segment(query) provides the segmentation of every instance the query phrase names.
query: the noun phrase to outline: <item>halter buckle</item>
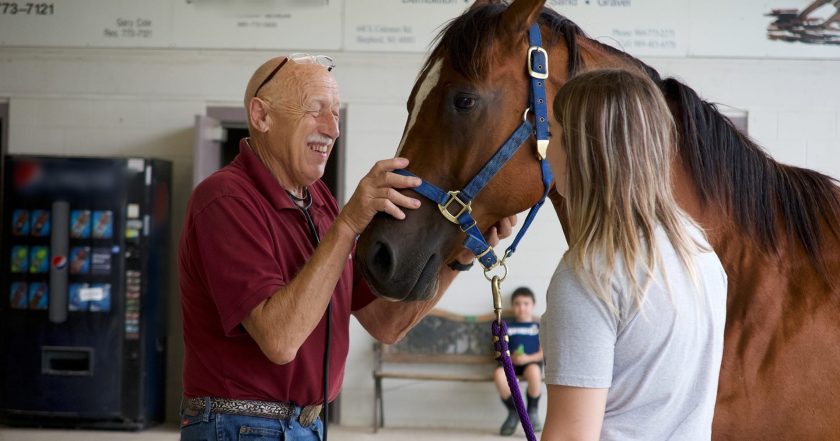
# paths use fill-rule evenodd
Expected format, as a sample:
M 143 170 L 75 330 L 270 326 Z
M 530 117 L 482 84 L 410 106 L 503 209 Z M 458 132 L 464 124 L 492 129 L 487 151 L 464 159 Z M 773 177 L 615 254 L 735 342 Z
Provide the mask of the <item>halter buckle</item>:
M 527 56 L 528 62 L 528 68 L 529 74 L 532 78 L 539 79 L 547 79 L 549 75 L 548 70 L 548 54 L 546 50 L 540 46 L 531 46 L 528 50 Z M 545 64 L 543 72 L 538 71 L 533 69 L 533 55 L 535 52 L 539 53 L 543 55 Z
M 471 202 L 463 203 L 458 197 L 460 191 L 449 191 L 447 201 L 443 204 L 439 204 L 438 207 L 443 216 L 451 222 L 460 225 L 458 218 L 465 213 L 471 213 Z M 460 210 L 454 215 L 449 211 L 449 207 L 454 201 L 460 206 Z

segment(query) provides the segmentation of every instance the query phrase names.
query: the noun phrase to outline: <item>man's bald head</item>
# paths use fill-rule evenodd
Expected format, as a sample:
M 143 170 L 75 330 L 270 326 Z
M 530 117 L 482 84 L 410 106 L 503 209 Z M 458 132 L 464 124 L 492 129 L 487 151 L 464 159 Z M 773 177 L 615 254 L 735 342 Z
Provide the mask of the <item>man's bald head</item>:
M 266 80 L 271 73 L 276 68 L 288 58 L 285 57 L 276 57 L 267 61 L 257 68 L 256 70 L 252 75 L 246 87 L 244 98 L 244 105 L 246 109 L 248 108 L 250 101 L 255 95 L 255 93 L 260 84 Z M 262 89 L 267 89 L 276 78 L 272 78 L 269 82 L 264 85 Z M 289 67 L 284 65 L 281 71 Z
M 340 111 L 340 100 L 337 83 L 326 67 L 312 58 L 291 59 L 284 63 L 285 57 L 271 59 L 258 68 L 248 83 L 244 100 L 247 112 L 251 147 L 279 180 L 285 184 L 287 189 L 299 189 L 309 185 L 323 176 L 325 165 L 339 132 L 338 120 Z
M 276 57 L 265 62 L 254 72 L 247 85 L 244 98 L 244 105 L 249 114 L 249 126 L 250 122 L 250 110 L 251 102 L 257 93 L 259 97 L 273 108 L 291 110 L 299 108 L 311 91 L 326 89 L 332 89 L 337 95 L 337 86 L 333 77 L 325 67 L 313 61 L 286 59 L 286 57 Z M 270 77 L 269 82 L 264 82 Z

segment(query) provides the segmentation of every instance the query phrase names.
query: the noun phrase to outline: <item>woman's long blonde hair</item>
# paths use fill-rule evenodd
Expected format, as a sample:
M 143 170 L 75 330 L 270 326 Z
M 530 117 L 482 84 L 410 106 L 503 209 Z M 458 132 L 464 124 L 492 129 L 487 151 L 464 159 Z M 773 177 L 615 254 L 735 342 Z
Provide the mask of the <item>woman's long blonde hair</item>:
M 689 233 L 684 222 L 688 217 L 678 206 L 672 194 L 670 170 L 676 147 L 675 123 L 660 91 L 650 79 L 626 70 L 592 70 L 573 78 L 560 88 L 554 102 L 554 114 L 562 130 L 561 145 L 567 156 L 565 196 L 567 201 L 569 249 L 566 255 L 585 284 L 617 314 L 618 310 L 612 299 L 612 283 L 617 270 L 623 272 L 630 285 L 625 287 L 635 306 L 642 307 L 647 289 L 653 280 L 654 270 L 662 265 L 662 257 L 658 251 L 655 234 L 656 225 L 662 226 L 683 264 L 696 284 L 697 276 L 691 256 L 704 249 Z

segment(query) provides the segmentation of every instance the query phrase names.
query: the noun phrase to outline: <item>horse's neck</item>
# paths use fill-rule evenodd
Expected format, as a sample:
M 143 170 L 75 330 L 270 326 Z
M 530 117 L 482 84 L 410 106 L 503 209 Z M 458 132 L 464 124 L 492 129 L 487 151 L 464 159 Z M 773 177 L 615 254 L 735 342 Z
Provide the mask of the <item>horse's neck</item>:
M 674 161 L 671 171 L 672 186 L 674 197 L 681 208 L 695 221 L 702 227 L 710 244 L 718 254 L 725 266 L 727 261 L 731 263 L 730 267 L 736 267 L 743 263 L 743 256 L 735 256 L 749 249 L 748 253 L 754 253 L 754 248 L 757 244 L 738 228 L 734 219 L 727 211 L 723 205 L 714 200 L 703 201 L 700 195 L 697 184 L 692 174 L 683 164 L 681 157 L 677 156 Z M 730 250 L 742 250 L 738 252 L 727 252 L 726 260 L 719 250 L 725 247 Z
M 806 273 L 808 278 L 818 279 L 819 275 L 809 263 L 808 257 L 797 247 L 789 245 L 786 240 L 779 244 L 777 253 L 768 252 L 753 236 L 740 228 L 727 207 L 715 200 L 702 202 L 694 176 L 683 166 L 681 159 L 674 161 L 672 172 L 672 183 L 675 198 L 682 209 L 701 226 L 713 250 L 720 260 L 727 274 L 729 287 L 727 304 L 729 332 L 749 339 L 748 329 L 775 326 L 784 316 L 766 316 L 758 323 L 749 310 L 780 310 L 793 292 L 796 278 Z M 778 229 L 785 229 L 780 223 Z
M 739 228 L 730 213 L 721 205 L 714 201 L 703 202 L 692 174 L 681 162 L 678 155 L 671 171 L 674 195 L 680 207 L 704 229 L 710 244 L 719 256 L 731 277 L 738 278 L 740 272 L 765 270 L 778 262 L 778 256 L 768 256 L 755 240 Z M 647 74 L 629 57 L 624 57 L 608 50 L 598 43 L 583 37 L 577 37 L 577 48 L 582 60 L 581 67 L 583 71 L 601 68 L 621 68 L 637 71 L 642 74 Z M 549 102 L 552 102 L 557 90 L 565 83 L 570 60 L 568 48 L 561 44 L 552 47 L 552 79 L 549 89 Z M 568 220 L 565 199 L 553 189 L 549 195 L 568 240 Z

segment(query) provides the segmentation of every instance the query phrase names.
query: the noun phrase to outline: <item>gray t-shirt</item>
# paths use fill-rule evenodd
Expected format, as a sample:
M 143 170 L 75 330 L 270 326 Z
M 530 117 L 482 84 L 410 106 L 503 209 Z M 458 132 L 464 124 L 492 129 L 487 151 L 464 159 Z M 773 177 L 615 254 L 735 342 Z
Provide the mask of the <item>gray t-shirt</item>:
M 545 358 L 545 380 L 546 384 L 593 388 L 609 388 L 601 436 L 601 440 L 709 440 L 722 354 L 726 304 L 727 277 L 716 254 L 709 252 L 693 256 L 700 283 L 694 285 L 663 229 L 659 228 L 656 236 L 665 267 L 657 268 L 655 282 L 649 288 L 641 314 L 623 289 L 625 277 L 615 276 L 613 284 L 613 302 L 625 319 L 620 319 L 593 293 L 586 289 L 566 258 L 560 261 L 547 292 L 547 309 L 542 318 L 541 343 Z M 701 243 L 707 243 L 701 232 L 690 225 L 691 234 Z M 664 269 L 671 292 L 665 289 L 662 276 Z

